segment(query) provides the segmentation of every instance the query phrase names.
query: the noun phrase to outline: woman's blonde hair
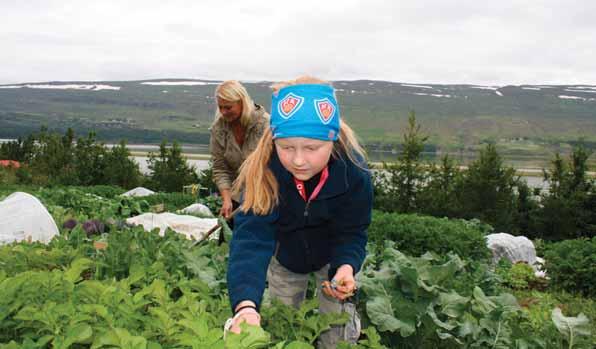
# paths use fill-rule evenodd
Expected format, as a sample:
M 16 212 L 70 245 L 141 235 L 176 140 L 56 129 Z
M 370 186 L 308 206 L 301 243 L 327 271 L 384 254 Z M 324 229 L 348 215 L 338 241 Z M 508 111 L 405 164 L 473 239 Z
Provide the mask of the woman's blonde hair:
M 263 135 L 254 151 L 246 160 L 240 168 L 240 173 L 233 186 L 233 194 L 239 194 L 243 191 L 244 199 L 240 209 L 245 213 L 252 209 L 254 214 L 263 215 L 269 214 L 278 203 L 279 186 L 275 177 L 268 165 L 273 151 L 273 137 L 270 129 L 266 128 Z M 344 122 L 340 119 L 340 134 L 338 140 L 334 144 L 332 156 L 339 158 L 344 155 L 355 164 L 361 167 L 366 155 L 364 150 L 359 143 L 353 130 Z M 285 86 L 304 84 L 331 84 L 323 80 L 308 76 L 304 76 L 293 80 L 277 83 L 271 86 L 275 93 Z
M 255 108 L 254 103 L 244 86 L 239 82 L 235 80 L 229 80 L 223 82 L 216 87 L 215 94 L 216 99 L 219 98 L 229 102 L 242 102 L 242 114 L 240 118 L 240 122 L 243 127 L 249 126 L 248 125 Z M 215 120 L 217 120 L 222 116 L 218 106 L 216 109 Z

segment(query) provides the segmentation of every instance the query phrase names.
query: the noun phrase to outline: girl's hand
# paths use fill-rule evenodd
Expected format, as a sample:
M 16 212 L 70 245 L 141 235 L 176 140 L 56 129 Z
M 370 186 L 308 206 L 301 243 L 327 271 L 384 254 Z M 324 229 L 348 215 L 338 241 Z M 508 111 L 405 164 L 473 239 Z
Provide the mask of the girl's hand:
M 226 331 L 230 331 L 237 334 L 241 332 L 240 324 L 244 322 L 250 325 L 256 326 L 260 326 L 260 315 L 257 310 L 255 303 L 249 300 L 244 300 L 238 304 L 235 308 L 235 313 L 234 317 L 227 320 L 224 329 L 224 339 Z
M 322 286 L 325 294 L 332 297 L 342 301 L 352 296 L 356 289 L 356 282 L 354 278 L 352 265 L 344 264 L 338 268 L 334 277 L 331 282 L 324 282 Z
M 255 309 L 251 308 L 246 308 L 241 310 L 235 315 L 233 319 L 232 326 L 230 327 L 230 331 L 237 334 L 241 333 L 240 323 L 245 322 L 250 325 L 256 326 L 260 326 L 260 320 L 261 318 L 259 313 Z

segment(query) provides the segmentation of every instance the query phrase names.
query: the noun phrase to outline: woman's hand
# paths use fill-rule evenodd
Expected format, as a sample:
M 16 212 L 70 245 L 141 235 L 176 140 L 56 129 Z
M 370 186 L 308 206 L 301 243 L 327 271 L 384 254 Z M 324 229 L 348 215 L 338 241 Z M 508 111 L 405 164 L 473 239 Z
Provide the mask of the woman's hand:
M 220 210 L 220 215 L 224 217 L 225 219 L 229 219 L 230 218 L 233 211 L 232 197 L 230 189 L 220 189 L 220 193 L 222 200 L 222 206 Z
M 324 282 L 322 286 L 323 292 L 329 296 L 337 299 L 342 301 L 352 296 L 356 290 L 356 282 L 354 278 L 352 265 L 344 264 L 338 268 L 334 277 L 331 282 Z
M 231 198 L 227 197 L 229 198 L 223 198 L 222 201 L 223 201 L 222 206 L 220 210 L 220 215 L 224 217 L 226 219 L 230 218 L 231 215 L 233 211 L 233 206 Z

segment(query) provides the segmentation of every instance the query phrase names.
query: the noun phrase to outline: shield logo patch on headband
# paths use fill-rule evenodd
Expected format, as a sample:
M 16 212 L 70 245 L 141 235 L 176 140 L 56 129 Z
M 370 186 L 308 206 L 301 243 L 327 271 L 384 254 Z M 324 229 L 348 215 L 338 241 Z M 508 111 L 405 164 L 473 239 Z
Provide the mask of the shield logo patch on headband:
M 303 103 L 304 97 L 299 96 L 292 93 L 287 94 L 278 104 L 278 109 L 279 113 L 282 117 L 286 119 L 290 118 L 293 114 L 299 110 Z
M 336 107 L 329 99 L 325 98 L 319 100 L 315 100 L 315 109 L 319 117 L 324 124 L 328 124 L 332 119 L 335 113 Z

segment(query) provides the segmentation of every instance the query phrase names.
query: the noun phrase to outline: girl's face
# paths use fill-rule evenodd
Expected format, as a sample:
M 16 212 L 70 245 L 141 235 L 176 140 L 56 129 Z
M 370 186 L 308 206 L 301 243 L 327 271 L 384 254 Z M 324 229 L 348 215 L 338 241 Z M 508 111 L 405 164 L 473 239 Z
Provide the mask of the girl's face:
M 239 119 L 242 114 L 242 108 L 243 106 L 241 101 L 228 101 L 217 97 L 217 102 L 219 110 L 223 118 L 228 122 L 233 122 Z
M 333 142 L 300 137 L 292 137 L 288 138 L 275 139 L 275 147 L 279 158 L 283 166 L 297 179 L 305 181 L 311 178 L 321 171 L 328 164 L 333 147 Z

